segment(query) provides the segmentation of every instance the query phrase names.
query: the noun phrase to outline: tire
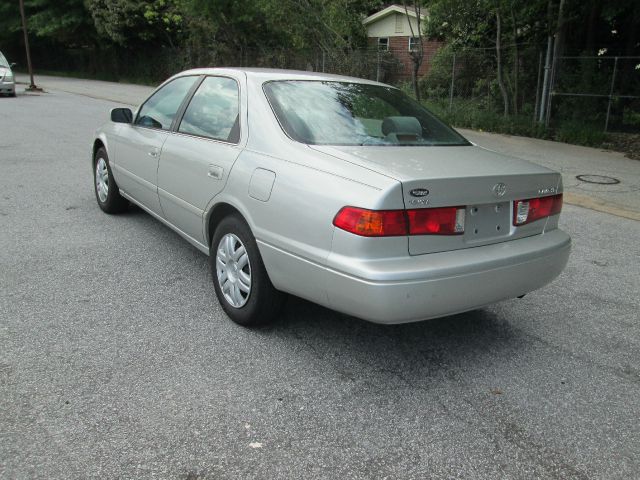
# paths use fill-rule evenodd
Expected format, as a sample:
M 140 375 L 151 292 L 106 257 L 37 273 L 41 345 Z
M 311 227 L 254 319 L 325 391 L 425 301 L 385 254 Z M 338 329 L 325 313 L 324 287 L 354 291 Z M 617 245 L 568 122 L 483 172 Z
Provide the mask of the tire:
M 129 204 L 127 200 L 120 195 L 118 186 L 115 181 L 110 167 L 106 150 L 102 147 L 96 151 L 93 164 L 94 190 L 99 207 L 106 213 L 111 214 L 123 212 L 127 209 Z
M 224 218 L 217 227 L 214 233 L 210 249 L 209 261 L 215 292 L 222 307 L 231 320 L 240 325 L 249 327 L 267 324 L 273 322 L 281 310 L 286 295 L 274 288 L 269 278 L 263 263 L 254 237 L 244 219 L 234 214 Z

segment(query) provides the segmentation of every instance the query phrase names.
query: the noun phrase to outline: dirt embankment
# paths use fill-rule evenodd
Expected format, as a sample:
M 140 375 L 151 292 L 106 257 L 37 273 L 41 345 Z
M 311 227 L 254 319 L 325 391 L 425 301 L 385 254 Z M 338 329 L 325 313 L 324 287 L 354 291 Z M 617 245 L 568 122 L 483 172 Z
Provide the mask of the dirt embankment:
M 612 133 L 608 135 L 607 142 L 603 144 L 603 147 L 609 149 L 625 153 L 626 156 L 632 159 L 640 160 L 640 134 L 616 133 Z

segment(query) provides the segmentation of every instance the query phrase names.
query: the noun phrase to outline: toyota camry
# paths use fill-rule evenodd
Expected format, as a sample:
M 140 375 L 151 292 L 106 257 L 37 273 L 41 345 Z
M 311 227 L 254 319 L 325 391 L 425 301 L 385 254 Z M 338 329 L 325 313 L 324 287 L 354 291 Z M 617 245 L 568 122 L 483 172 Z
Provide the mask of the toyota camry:
M 91 158 L 98 206 L 108 214 L 123 212 L 132 202 L 166 225 L 209 257 L 214 292 L 227 315 L 241 325 L 255 325 L 276 319 L 286 294 L 298 296 L 347 314 L 380 323 L 402 323 L 450 315 L 521 296 L 550 283 L 565 268 L 570 250 L 570 237 L 557 227 L 563 199 L 561 175 L 546 168 L 475 146 L 397 88 L 372 81 L 341 76 L 281 70 L 208 68 L 185 71 L 165 81 L 138 109 L 113 108 L 110 121 L 95 133 Z

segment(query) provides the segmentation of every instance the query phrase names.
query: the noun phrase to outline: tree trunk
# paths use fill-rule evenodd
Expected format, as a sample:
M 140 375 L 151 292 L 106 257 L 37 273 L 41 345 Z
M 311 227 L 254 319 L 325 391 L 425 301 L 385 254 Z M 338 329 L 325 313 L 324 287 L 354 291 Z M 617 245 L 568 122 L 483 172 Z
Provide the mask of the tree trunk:
M 496 13 L 496 46 L 497 68 L 497 82 L 503 98 L 504 108 L 504 116 L 507 117 L 509 113 L 509 100 L 507 91 L 504 84 L 502 72 L 501 44 L 501 19 L 499 9 Z
M 585 55 L 594 55 L 597 35 L 597 29 L 601 6 L 599 0 L 592 0 L 591 5 L 587 26 L 586 39 L 584 49 Z
M 19 0 L 19 6 L 21 17 L 25 48 L 26 52 L 27 63 L 30 80 L 30 84 L 28 88 L 33 90 L 37 88 L 35 84 L 32 65 L 31 59 L 29 42 L 27 30 L 27 26 L 24 5 L 24 0 Z
M 417 101 L 420 101 L 420 92 L 418 86 L 418 75 L 421 62 L 417 61 L 414 58 L 413 64 L 412 77 L 412 81 L 414 93 L 415 96 Z
M 418 39 L 417 51 L 410 51 L 410 56 L 413 63 L 412 76 L 412 83 L 415 97 L 417 101 L 420 101 L 420 92 L 418 86 L 418 80 L 419 70 L 423 60 L 424 50 L 421 22 L 420 16 L 421 12 L 420 3 L 414 0 L 413 4 L 413 8 L 416 14 L 416 22 L 417 32 L 415 32 L 411 23 L 406 0 L 404 0 L 403 3 L 405 14 L 409 20 L 409 28 L 410 26 L 411 37 Z
M 514 49 L 513 81 L 513 111 L 514 115 L 518 115 L 519 107 L 519 67 L 520 69 L 519 60 L 519 54 L 517 32 L 517 26 L 512 2 L 511 7 L 511 14 L 513 35 Z

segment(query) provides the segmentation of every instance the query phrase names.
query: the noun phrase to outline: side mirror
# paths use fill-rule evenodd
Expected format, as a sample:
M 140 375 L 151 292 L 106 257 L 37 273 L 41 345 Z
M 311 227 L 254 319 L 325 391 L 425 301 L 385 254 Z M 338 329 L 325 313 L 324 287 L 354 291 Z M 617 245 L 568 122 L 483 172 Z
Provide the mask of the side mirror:
M 131 109 L 127 108 L 115 108 L 111 110 L 111 121 L 118 123 L 132 123 L 133 115 Z
M 17 63 L 13 62 L 14 63 L 10 63 L 10 68 L 12 69 L 17 66 Z

